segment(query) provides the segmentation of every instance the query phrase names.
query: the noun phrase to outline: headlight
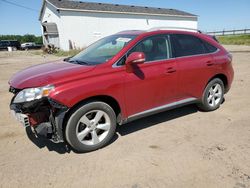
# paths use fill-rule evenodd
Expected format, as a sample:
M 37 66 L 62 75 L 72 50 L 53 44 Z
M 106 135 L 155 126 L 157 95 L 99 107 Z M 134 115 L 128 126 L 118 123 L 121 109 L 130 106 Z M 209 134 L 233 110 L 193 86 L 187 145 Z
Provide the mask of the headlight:
M 41 87 L 35 88 L 31 88 L 25 89 L 19 92 L 15 98 L 13 102 L 14 103 L 18 103 L 32 101 L 32 100 L 39 99 L 43 97 L 48 96 L 50 93 L 54 88 L 54 86 L 50 85 L 48 86 Z

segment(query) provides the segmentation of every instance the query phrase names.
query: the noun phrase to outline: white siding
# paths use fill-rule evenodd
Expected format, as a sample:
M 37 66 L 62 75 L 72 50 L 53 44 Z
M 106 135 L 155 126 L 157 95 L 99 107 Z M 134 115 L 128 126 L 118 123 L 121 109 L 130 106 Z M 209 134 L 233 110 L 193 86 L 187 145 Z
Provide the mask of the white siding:
M 51 5 L 48 4 L 45 9 L 45 14 L 43 17 L 42 21 L 46 20 L 48 21 L 57 23 L 59 34 L 60 41 L 60 45 L 61 49 L 65 50 L 69 50 L 69 41 L 71 41 L 74 47 L 78 48 L 82 48 L 87 46 L 100 38 L 125 30 L 144 30 L 149 29 L 155 27 L 183 27 L 188 28 L 197 29 L 197 19 L 193 17 L 189 17 L 183 18 L 184 17 L 163 16 L 137 15 L 123 14 L 101 13 L 78 12 L 72 11 L 60 11 L 60 15 Z
M 63 31 L 63 25 L 62 21 L 60 17 L 60 15 L 53 6 L 46 2 L 45 1 L 45 5 L 41 19 L 41 23 L 47 22 L 50 23 L 56 23 L 57 25 L 58 31 Z M 61 48 L 61 38 L 63 38 L 63 32 L 59 32 L 59 40 L 54 38 L 54 36 L 49 36 L 48 38 L 48 42 L 51 42 L 55 44 L 55 46 L 60 46 Z M 43 27 L 41 26 L 42 31 L 43 31 Z

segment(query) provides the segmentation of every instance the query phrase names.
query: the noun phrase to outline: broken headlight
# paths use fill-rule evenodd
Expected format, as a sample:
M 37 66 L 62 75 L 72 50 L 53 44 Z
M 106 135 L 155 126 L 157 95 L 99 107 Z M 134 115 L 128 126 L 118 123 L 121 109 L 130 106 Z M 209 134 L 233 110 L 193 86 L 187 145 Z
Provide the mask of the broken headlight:
M 31 88 L 25 89 L 19 92 L 14 99 L 13 103 L 19 103 L 31 101 L 37 99 L 42 99 L 40 98 L 45 97 L 49 95 L 50 93 L 54 88 L 54 86 L 50 85 L 48 86 L 41 87 L 35 88 Z

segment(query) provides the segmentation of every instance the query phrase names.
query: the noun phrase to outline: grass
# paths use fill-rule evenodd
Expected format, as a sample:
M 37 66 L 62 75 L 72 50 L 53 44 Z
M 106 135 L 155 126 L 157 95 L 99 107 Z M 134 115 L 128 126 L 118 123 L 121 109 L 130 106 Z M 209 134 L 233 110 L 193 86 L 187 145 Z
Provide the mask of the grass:
M 231 35 L 229 36 L 217 36 L 216 38 L 218 39 L 221 44 L 232 45 L 249 45 L 250 47 L 250 35 Z
M 43 55 L 43 51 L 41 50 L 35 50 L 33 51 L 28 51 L 30 52 L 34 55 Z
M 75 50 L 71 50 L 67 51 L 59 50 L 56 52 L 51 55 L 54 55 L 60 57 L 70 57 L 75 55 L 82 51 L 82 48 L 81 50 L 79 49 Z M 42 51 L 43 50 L 33 50 L 29 51 L 31 54 L 36 55 L 48 55 L 47 53 Z
M 96 50 L 96 52 L 91 56 L 112 56 L 119 52 L 120 50 L 120 48 L 106 48 L 104 49 L 100 49 Z M 76 50 L 72 50 L 66 51 L 60 50 L 53 54 L 60 57 L 62 56 L 66 56 L 70 57 L 75 55 L 82 51 L 84 49 L 74 49 Z
M 60 57 L 65 56 L 70 57 L 75 55 L 82 51 L 82 48 L 81 50 L 79 49 L 74 49 L 76 50 L 72 50 L 66 51 L 60 50 L 53 54 Z

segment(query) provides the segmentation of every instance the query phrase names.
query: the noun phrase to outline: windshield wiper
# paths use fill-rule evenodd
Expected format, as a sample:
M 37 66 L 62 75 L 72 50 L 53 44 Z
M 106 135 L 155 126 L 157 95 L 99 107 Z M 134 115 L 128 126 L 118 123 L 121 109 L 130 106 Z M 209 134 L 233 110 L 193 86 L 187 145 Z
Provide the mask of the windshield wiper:
M 79 60 L 68 60 L 68 62 L 72 63 L 76 63 L 82 65 L 91 65 L 89 63 Z
M 73 56 L 65 58 L 64 57 L 63 61 L 69 62 L 69 61 Z

